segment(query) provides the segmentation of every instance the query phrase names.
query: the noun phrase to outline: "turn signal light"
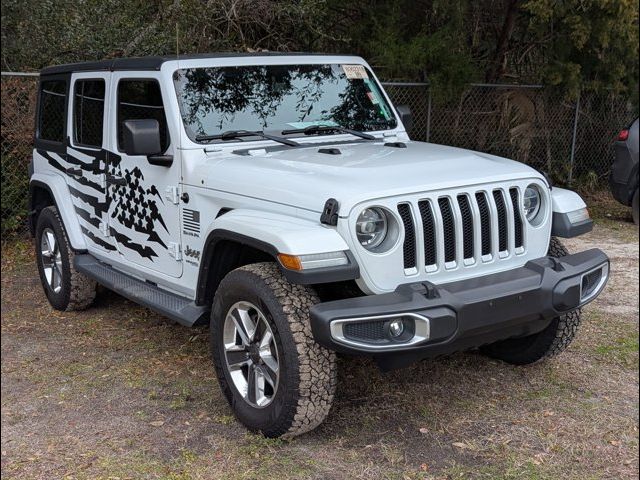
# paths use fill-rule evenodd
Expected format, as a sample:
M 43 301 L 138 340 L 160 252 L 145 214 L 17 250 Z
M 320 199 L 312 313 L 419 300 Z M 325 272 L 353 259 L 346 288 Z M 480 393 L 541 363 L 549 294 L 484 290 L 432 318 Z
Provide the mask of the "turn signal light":
M 300 260 L 299 256 L 291 255 L 287 254 L 279 253 L 278 258 L 281 264 L 286 268 L 290 270 L 299 271 L 303 269 L 301 260 Z

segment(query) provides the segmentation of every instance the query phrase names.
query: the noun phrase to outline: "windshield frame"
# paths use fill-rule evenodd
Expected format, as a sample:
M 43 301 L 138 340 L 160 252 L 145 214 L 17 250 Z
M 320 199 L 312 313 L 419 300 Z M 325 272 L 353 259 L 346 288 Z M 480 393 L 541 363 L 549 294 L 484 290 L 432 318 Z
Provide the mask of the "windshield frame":
M 179 60 L 172 62 L 171 68 L 165 69 L 173 92 L 173 101 L 179 121 L 181 125 L 182 148 L 200 148 L 208 146 L 232 146 L 236 149 L 238 145 L 255 144 L 274 144 L 274 141 L 257 137 L 232 140 L 198 141 L 191 137 L 182 115 L 180 92 L 174 81 L 174 74 L 184 69 L 264 66 L 313 65 L 340 64 L 361 65 L 367 70 L 368 75 L 389 107 L 390 113 L 395 121 L 395 127 L 378 130 L 361 130 L 380 138 L 406 132 L 394 105 L 388 95 L 382 84 L 371 68 L 362 58 L 355 56 L 307 54 L 303 55 L 290 55 L 216 58 L 191 60 Z M 329 139 L 339 141 L 346 139 L 360 140 L 348 133 L 337 132 L 318 135 L 294 135 L 287 137 L 305 143 L 325 142 Z M 276 135 L 280 134 L 278 129 L 266 128 L 265 132 Z

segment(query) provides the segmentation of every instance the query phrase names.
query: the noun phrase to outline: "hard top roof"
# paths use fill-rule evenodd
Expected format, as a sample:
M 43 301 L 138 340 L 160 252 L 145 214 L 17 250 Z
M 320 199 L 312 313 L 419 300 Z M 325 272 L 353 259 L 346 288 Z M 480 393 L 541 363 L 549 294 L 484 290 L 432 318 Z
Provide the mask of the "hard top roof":
M 321 56 L 330 54 L 318 53 L 292 52 L 218 52 L 214 53 L 177 55 L 119 58 L 98 61 L 67 64 L 47 67 L 41 70 L 40 75 L 46 75 L 65 74 L 75 72 L 100 71 L 126 71 L 149 70 L 159 70 L 165 62 L 178 60 L 201 59 L 228 58 L 238 57 L 281 56 L 305 56 L 314 55 Z

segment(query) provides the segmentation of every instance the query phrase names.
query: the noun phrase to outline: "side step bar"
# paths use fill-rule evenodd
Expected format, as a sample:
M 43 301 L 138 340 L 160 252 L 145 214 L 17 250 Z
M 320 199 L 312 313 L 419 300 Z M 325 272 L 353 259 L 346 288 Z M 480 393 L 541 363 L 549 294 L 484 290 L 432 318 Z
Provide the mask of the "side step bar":
M 75 269 L 95 280 L 100 284 L 113 291 L 133 301 L 149 308 L 183 325 L 188 326 L 205 323 L 208 318 L 209 308 L 202 306 L 198 306 L 191 300 L 163 290 L 152 284 L 137 279 L 118 271 L 89 254 L 75 255 L 74 263 Z

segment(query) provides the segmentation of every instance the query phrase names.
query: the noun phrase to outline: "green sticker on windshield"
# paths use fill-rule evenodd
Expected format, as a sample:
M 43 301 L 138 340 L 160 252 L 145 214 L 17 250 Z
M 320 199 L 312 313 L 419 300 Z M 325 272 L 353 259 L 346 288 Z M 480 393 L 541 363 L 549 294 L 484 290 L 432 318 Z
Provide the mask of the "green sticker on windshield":
M 390 112 L 386 109 L 386 103 L 380 91 L 377 89 L 375 84 L 369 79 L 365 79 L 364 82 L 368 90 L 367 95 L 372 104 L 378 108 L 378 110 L 386 120 L 390 120 L 391 116 Z

